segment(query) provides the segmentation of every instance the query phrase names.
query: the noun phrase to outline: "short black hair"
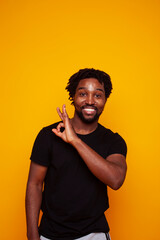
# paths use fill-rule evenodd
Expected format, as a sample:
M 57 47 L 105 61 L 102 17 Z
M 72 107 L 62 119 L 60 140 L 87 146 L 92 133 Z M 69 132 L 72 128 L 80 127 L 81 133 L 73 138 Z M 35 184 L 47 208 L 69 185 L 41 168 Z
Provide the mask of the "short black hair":
M 77 87 L 79 83 L 82 79 L 90 78 L 94 78 L 98 80 L 102 85 L 102 83 L 104 84 L 105 94 L 106 99 L 108 98 L 112 91 L 112 86 L 111 79 L 109 75 L 103 71 L 97 70 L 93 68 L 83 68 L 85 69 L 80 69 L 77 73 L 73 74 L 69 79 L 69 80 L 65 89 L 69 92 L 69 100 L 71 100 L 73 105 L 73 100 L 76 90 Z

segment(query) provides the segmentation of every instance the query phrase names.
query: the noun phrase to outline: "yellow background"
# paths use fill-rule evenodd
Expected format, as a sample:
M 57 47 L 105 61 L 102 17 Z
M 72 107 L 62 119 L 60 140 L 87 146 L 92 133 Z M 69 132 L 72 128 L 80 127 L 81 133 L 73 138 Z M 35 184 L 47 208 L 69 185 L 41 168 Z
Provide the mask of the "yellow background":
M 1 136 L 0 140 L 1 152 L 1 162 L 0 175 L 1 179 L 0 216 L 0 239 L 5 240 L 26 240 L 26 234 L 24 202 L 30 155 L 35 137 L 41 128 L 59 120 L 56 111 L 56 107 L 66 103 L 69 115 L 73 115 L 73 108 L 68 100 L 68 95 L 64 89 L 70 76 L 81 68 L 92 67 L 105 71 L 112 76 L 113 91 L 107 103 L 106 108 L 100 120 L 102 124 L 123 136 L 128 146 L 127 160 L 128 164 L 128 171 L 126 180 L 122 188 L 117 191 L 109 190 L 110 206 L 107 217 L 110 224 L 112 240 L 156 240 L 160 239 L 159 217 L 160 213 L 160 161 L 159 157 L 160 119 L 159 105 L 160 81 L 159 61 L 160 57 L 160 35 L 159 31 L 160 17 L 160 4 L 158 0 L 115 0 L 111 1 L 105 0 L 65 0 L 60 1 L 50 0 L 32 0 L 23 1 L 0 0 L 0 19 L 1 27 L 0 48 L 1 110 Z

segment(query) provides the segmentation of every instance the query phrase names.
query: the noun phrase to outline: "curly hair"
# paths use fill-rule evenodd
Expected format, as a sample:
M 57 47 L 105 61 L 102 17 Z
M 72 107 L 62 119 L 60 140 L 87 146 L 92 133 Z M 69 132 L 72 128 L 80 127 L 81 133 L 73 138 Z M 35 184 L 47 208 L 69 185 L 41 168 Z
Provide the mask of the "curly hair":
M 102 71 L 94 69 L 95 68 L 83 68 L 85 69 L 80 69 L 77 73 L 73 74 L 69 79 L 69 80 L 65 89 L 69 92 L 69 100 L 71 100 L 73 105 L 73 99 L 78 85 L 80 81 L 80 80 L 88 78 L 94 78 L 98 80 L 101 84 L 104 84 L 105 93 L 106 99 L 108 98 L 112 91 L 112 85 L 110 76 L 106 73 Z

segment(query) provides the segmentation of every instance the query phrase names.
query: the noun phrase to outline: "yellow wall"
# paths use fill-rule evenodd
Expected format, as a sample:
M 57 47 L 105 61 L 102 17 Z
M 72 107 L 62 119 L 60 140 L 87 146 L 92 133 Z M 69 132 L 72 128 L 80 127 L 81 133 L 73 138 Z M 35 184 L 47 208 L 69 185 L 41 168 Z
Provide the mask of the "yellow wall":
M 67 94 L 64 89 L 70 75 L 84 67 L 94 67 L 105 71 L 111 75 L 114 89 L 100 122 L 111 129 L 120 133 L 128 143 L 128 173 L 124 186 L 118 191 L 109 190 L 110 200 L 110 208 L 107 214 L 111 229 L 112 240 L 138 240 L 149 239 L 156 240 L 160 239 L 159 217 L 160 209 L 160 187 L 159 130 L 160 114 L 159 110 L 160 76 L 159 66 L 160 52 L 159 14 L 160 4 L 158 0 L 136 0 L 132 1 L 124 0 L 109 1 L 105 0 L 70 0 L 64 1 L 44 0 L 31 0 L 23 1 L 0 0 L 0 21 L 1 25 L 0 50 L 1 108 L 1 136 L 0 140 L 1 150 L 1 166 L 0 229 L 0 239 L 5 240 L 26 239 L 25 215 L 24 206 L 25 190 L 28 172 L 30 154 L 35 137 L 41 128 L 54 122 L 59 119 L 56 113 L 56 107 L 66 103 L 70 117 L 74 113 L 67 98 Z

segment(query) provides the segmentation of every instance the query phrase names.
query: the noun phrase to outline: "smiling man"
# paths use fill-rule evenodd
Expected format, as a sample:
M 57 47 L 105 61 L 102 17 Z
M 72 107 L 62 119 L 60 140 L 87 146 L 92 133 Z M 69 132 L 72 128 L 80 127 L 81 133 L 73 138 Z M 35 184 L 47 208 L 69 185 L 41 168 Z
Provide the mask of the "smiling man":
M 97 122 L 103 110 L 112 89 L 112 84 L 109 75 L 102 71 L 93 69 L 81 69 L 70 78 L 66 88 L 69 93 L 69 98 L 74 106 L 75 110 L 73 118 L 70 119 L 67 113 L 65 105 L 62 106 L 62 110 L 57 108 L 61 121 L 44 128 L 40 132 L 37 137 L 34 144 L 31 156 L 31 162 L 26 194 L 27 236 L 29 240 L 92 240 L 110 240 L 109 227 L 106 219 L 104 213 L 109 207 L 107 191 L 108 186 L 115 190 L 119 189 L 123 183 L 125 178 L 127 168 L 126 161 L 126 154 L 127 150 L 126 143 L 118 133 L 114 133 Z M 39 228 L 38 225 L 40 209 L 43 213 Z
M 96 79 L 94 78 L 88 78 L 81 80 L 78 84 L 74 98 L 75 113 L 74 120 L 77 114 L 79 118 L 80 118 L 82 122 L 89 123 L 96 123 L 99 117 L 102 112 L 106 101 L 105 94 L 104 86 Z

